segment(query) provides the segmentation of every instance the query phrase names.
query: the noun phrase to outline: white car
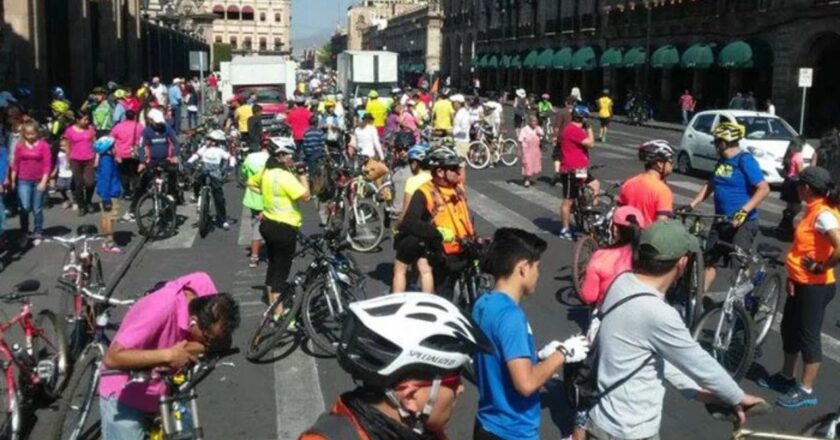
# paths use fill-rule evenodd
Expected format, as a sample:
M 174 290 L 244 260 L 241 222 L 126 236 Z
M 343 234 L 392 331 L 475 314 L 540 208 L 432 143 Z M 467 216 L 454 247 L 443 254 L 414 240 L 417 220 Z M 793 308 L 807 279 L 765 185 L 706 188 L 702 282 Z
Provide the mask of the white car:
M 734 122 L 746 127 L 746 136 L 739 143 L 741 148 L 751 153 L 757 161 L 767 182 L 772 185 L 778 185 L 784 181 L 783 158 L 791 140 L 798 136 L 795 130 L 782 118 L 768 113 L 742 110 L 711 110 L 696 113 L 682 134 L 675 169 L 682 174 L 689 174 L 695 171 L 712 172 L 719 157 L 713 144 L 712 130 L 719 122 Z M 813 147 L 806 143 L 803 152 L 806 165 L 810 164 L 815 151 Z

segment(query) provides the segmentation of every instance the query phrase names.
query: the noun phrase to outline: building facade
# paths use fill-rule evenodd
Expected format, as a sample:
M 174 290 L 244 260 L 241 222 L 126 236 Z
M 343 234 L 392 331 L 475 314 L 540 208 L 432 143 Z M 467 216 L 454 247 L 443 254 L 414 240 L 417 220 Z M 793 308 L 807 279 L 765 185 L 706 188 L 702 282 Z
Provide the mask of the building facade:
M 288 55 L 292 53 L 291 36 L 291 0 L 218 0 L 213 3 L 212 12 L 216 15 L 216 19 L 213 23 L 212 36 L 214 43 L 229 43 L 234 53 L 249 54 L 280 55 Z
M 347 16 L 348 20 L 347 25 L 347 50 L 362 50 L 364 46 L 363 39 L 364 30 L 373 25 L 382 27 L 388 19 L 416 9 L 420 6 L 425 5 L 426 0 L 363 0 L 363 2 L 348 8 Z
M 754 93 L 760 107 L 771 98 L 779 113 L 790 121 L 798 121 L 802 93 L 797 84 L 798 68 L 814 67 L 814 85 L 807 108 L 810 133 L 840 121 L 840 89 L 833 84 L 840 70 L 840 5 L 828 0 L 662 0 L 648 1 L 608 0 L 443 0 L 444 15 L 443 68 L 456 85 L 465 85 L 472 76 L 479 76 L 486 90 L 506 90 L 523 87 L 536 93 L 548 90 L 557 101 L 575 85 L 580 86 L 591 103 L 605 87 L 620 103 L 628 92 L 647 93 L 657 110 L 657 117 L 667 119 L 676 115 L 678 98 L 683 90 L 691 90 L 703 108 L 724 107 L 735 92 Z
M 423 74 L 439 72 L 441 65 L 441 43 L 443 20 L 443 15 L 438 3 L 433 3 L 425 6 L 418 6 L 413 10 L 390 18 L 383 27 L 375 26 L 368 27 L 363 34 L 363 48 L 367 50 L 387 50 L 399 53 L 399 68 L 401 80 L 410 81 Z

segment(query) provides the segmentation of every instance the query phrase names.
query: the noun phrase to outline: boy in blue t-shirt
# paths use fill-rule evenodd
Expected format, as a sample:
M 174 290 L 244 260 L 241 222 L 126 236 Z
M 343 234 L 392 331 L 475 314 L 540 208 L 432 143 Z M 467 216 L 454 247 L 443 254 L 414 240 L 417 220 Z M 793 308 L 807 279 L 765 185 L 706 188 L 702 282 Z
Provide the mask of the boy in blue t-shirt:
M 106 241 L 102 244 L 102 250 L 107 253 L 119 254 L 123 252 L 114 241 L 113 232 L 113 225 L 119 215 L 120 208 L 119 199 L 122 194 L 122 188 L 118 165 L 113 152 L 114 138 L 107 136 L 102 136 L 93 144 L 96 155 L 97 170 L 96 175 L 96 192 L 100 199 L 101 216 L 100 221 L 101 233 L 106 237 Z
M 503 228 L 496 231 L 491 245 L 482 262 L 482 270 L 494 276 L 496 281 L 494 290 L 481 296 L 475 304 L 472 315 L 477 324 L 490 340 L 494 349 L 492 354 L 477 354 L 474 359 L 479 396 L 478 412 L 474 432 L 474 439 L 505 439 L 526 440 L 539 439 L 540 417 L 539 389 L 566 363 L 578 362 L 584 359 L 589 349 L 586 338 L 578 335 L 563 342 L 552 341 L 537 353 L 527 316 L 518 305 L 522 298 L 535 292 L 539 276 L 539 260 L 547 245 L 545 241 L 533 234 L 519 229 Z

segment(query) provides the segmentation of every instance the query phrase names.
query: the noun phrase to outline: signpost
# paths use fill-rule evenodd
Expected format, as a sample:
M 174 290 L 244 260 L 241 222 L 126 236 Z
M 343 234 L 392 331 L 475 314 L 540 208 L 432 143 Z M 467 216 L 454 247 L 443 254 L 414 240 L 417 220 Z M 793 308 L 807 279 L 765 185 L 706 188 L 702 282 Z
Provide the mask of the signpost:
M 799 71 L 798 83 L 801 88 L 803 93 L 802 97 L 800 119 L 799 130 L 799 134 L 803 135 L 806 100 L 807 89 L 812 87 L 813 79 L 813 68 L 800 68 Z
M 200 109 L 202 113 L 205 111 L 205 93 L 207 89 L 205 86 L 204 73 L 208 68 L 208 53 L 203 51 L 189 51 L 189 60 L 190 70 L 199 72 L 201 88 L 200 95 Z

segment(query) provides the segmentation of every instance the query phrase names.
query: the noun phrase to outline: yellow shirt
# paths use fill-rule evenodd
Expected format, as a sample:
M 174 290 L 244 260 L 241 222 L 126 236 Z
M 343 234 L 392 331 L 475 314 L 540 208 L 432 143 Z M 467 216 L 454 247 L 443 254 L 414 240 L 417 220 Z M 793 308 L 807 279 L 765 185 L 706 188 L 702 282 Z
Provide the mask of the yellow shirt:
M 253 110 L 252 106 L 247 104 L 243 104 L 237 108 L 234 112 L 234 118 L 237 124 L 238 130 L 242 133 L 248 133 L 248 120 L 253 114 Z
M 418 127 L 423 127 L 425 124 L 428 117 L 428 109 L 425 103 L 419 100 L 414 107 L 414 115 L 417 122 Z
M 302 215 L 297 202 L 307 190 L 300 182 L 296 176 L 287 170 L 275 168 L 275 169 L 266 170 L 251 177 L 248 181 L 248 185 L 254 185 L 260 188 L 264 208 L 262 212 L 265 218 L 277 222 L 287 224 L 294 227 L 300 227 L 302 223 Z
M 378 98 L 376 99 L 370 99 L 367 103 L 365 108 L 365 112 L 373 116 L 373 125 L 378 128 L 380 127 L 384 127 L 385 125 L 387 114 L 387 108 L 383 102 Z
M 406 198 L 405 199 L 407 204 L 416 190 L 422 185 L 431 180 L 431 173 L 427 170 L 421 170 L 418 174 L 410 177 L 406 180 L 405 189 Z
M 613 102 L 609 96 L 603 96 L 597 100 L 598 108 L 599 110 L 597 115 L 601 118 L 609 118 L 612 116 L 612 112 Z
M 448 99 L 440 99 L 434 103 L 433 110 L 434 121 L 433 122 L 433 129 L 440 130 L 451 130 L 453 121 L 454 109 L 451 103 Z

